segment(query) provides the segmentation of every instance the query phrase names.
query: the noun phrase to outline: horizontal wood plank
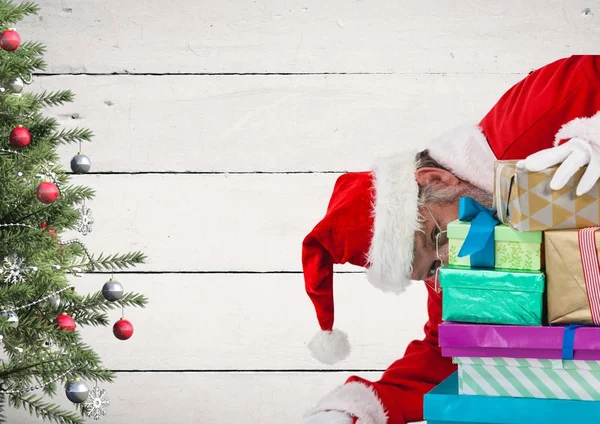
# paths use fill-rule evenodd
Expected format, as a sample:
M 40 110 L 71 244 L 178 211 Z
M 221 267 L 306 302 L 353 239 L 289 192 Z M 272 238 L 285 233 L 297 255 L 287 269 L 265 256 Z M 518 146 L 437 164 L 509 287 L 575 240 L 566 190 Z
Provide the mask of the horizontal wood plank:
M 92 129 L 97 137 L 82 147 L 92 160 L 92 172 L 260 172 L 364 170 L 378 157 L 399 152 L 414 146 L 422 146 L 435 137 L 464 123 L 476 124 L 511 86 L 522 78 L 524 74 L 514 75 L 348 75 L 274 76 L 80 76 L 38 77 L 29 91 L 71 89 L 75 94 L 75 102 L 61 107 L 48 108 L 47 112 L 67 128 L 82 126 Z M 59 149 L 67 169 L 71 157 L 77 152 L 77 145 Z
M 298 174 L 192 175 L 188 174 L 154 175 L 77 175 L 72 178 L 73 183 L 92 187 L 97 193 L 95 199 L 87 204 L 92 209 L 95 222 L 89 235 L 83 236 L 76 232 L 68 232 L 64 237 L 79 236 L 93 252 L 110 252 L 142 249 L 149 257 L 147 263 L 138 268 L 144 271 L 209 271 L 230 272 L 301 271 L 301 247 L 303 239 L 324 216 L 337 174 Z M 345 264 L 339 270 L 355 270 L 359 268 Z
M 145 374 L 120 373 L 114 384 L 102 387 L 107 389 L 110 405 L 107 409 L 108 415 L 98 421 L 88 418 L 87 423 L 129 424 L 134 423 L 167 424 L 173 423 L 184 424 L 301 423 L 303 414 L 324 395 L 341 384 L 351 374 L 340 372 L 336 373 L 226 373 L 195 374 L 191 373 Z M 26 412 L 8 409 L 8 423 L 38 424 L 40 420 L 29 416 Z M 71 406 L 63 394 L 59 393 L 56 399 L 65 407 Z M 363 377 L 373 380 L 379 377 L 380 373 L 362 373 Z
M 167 8 L 163 1 L 132 0 L 125 2 L 114 0 L 64 1 L 40 0 L 41 14 L 21 24 L 20 29 L 24 37 L 44 41 L 48 46 L 49 72 L 56 73 L 265 73 L 301 72 L 490 73 L 522 73 L 564 56 L 575 53 L 596 51 L 600 34 L 599 15 L 586 0 L 538 0 L 498 2 L 483 0 L 440 2 L 436 0 L 411 1 L 331 1 L 307 0 L 300 2 L 266 0 L 250 2 L 240 0 L 207 1 L 191 6 L 188 0 L 171 0 Z
M 271 274 L 261 275 L 208 274 L 198 275 L 134 275 L 116 275 L 126 290 L 145 294 L 150 299 L 147 308 L 128 308 L 124 313 L 134 326 L 134 335 L 128 341 L 120 341 L 113 336 L 111 327 L 86 327 L 82 329 L 83 338 L 100 354 L 107 368 L 119 370 L 268 370 L 361 369 L 382 370 L 401 357 L 410 341 L 423 338 L 423 327 L 426 321 L 426 291 L 423 282 L 416 282 L 401 296 L 383 293 L 369 284 L 363 274 L 337 274 L 334 279 L 335 326 L 347 332 L 353 349 L 350 357 L 334 366 L 324 365 L 312 357 L 306 345 L 319 328 L 314 309 L 305 291 L 302 275 Z M 109 276 L 87 275 L 75 280 L 78 292 L 99 291 Z M 112 320 L 117 321 L 121 315 L 120 310 L 108 313 Z

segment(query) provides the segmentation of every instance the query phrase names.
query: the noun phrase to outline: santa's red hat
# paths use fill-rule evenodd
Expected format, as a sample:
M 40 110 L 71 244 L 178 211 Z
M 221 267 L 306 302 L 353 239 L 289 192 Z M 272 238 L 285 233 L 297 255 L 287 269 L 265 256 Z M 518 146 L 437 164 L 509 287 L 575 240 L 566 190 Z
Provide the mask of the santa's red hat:
M 323 363 L 332 364 L 346 358 L 351 351 L 346 333 L 334 328 L 333 265 L 348 263 L 366 268 L 367 280 L 382 291 L 401 293 L 410 285 L 414 255 L 414 233 L 420 229 L 419 198 L 419 188 L 415 176 L 417 165 L 417 151 L 408 151 L 378 161 L 370 172 L 349 172 L 339 177 L 335 185 L 325 216 L 304 239 L 302 249 L 302 260 L 306 290 L 314 305 L 321 330 L 309 343 L 309 348 L 314 356 Z M 445 134 L 427 146 L 432 157 L 445 166 L 450 167 L 456 175 L 483 188 L 491 189 L 491 183 L 494 157 L 479 127 L 471 125 L 457 128 Z
M 306 291 L 314 305 L 321 330 L 309 343 L 309 347 L 314 356 L 322 362 L 332 364 L 347 357 L 351 350 L 346 334 L 334 328 L 333 271 L 334 264 L 348 263 L 367 268 L 367 279 L 381 290 L 399 293 L 404 291 L 410 283 L 412 264 L 414 233 L 419 227 L 418 202 L 418 186 L 415 179 L 416 161 L 416 152 L 405 152 L 396 156 L 380 161 L 370 172 L 351 172 L 340 176 L 336 182 L 325 216 L 304 239 L 302 247 L 302 260 Z

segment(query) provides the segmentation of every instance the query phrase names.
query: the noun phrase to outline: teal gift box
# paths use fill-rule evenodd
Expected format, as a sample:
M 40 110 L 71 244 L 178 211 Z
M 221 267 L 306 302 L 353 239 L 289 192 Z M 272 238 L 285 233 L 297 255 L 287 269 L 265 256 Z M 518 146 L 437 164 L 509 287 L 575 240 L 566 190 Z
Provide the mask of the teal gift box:
M 495 261 L 494 268 L 506 269 L 540 271 L 542 264 L 542 231 L 520 232 L 505 224 L 499 224 L 494 229 L 494 241 Z M 471 223 L 456 220 L 449 223 L 447 227 L 447 232 L 449 252 L 449 262 L 452 265 L 467 266 L 472 266 L 470 256 L 459 257 L 458 255 L 471 227 Z
M 594 402 L 575 400 L 538 399 L 482 396 L 478 395 L 458 395 L 458 378 L 456 372 L 424 396 L 424 418 L 428 424 L 552 424 L 557 423 L 566 424 L 575 423 L 579 424 L 590 423 L 597 423 L 600 416 L 600 402 Z
M 498 324 L 532 326 L 538 326 L 542 324 L 543 300 L 545 285 L 545 276 L 542 272 L 528 271 L 474 269 L 458 266 L 445 266 L 439 270 L 440 285 L 443 291 L 442 302 L 442 320 L 447 321 L 484 324 Z

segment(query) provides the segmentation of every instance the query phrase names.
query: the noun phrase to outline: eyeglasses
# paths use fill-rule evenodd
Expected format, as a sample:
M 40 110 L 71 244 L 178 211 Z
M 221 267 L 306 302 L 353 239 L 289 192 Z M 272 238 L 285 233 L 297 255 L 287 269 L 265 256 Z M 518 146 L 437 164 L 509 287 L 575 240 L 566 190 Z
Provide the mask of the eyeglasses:
M 424 205 L 428 212 L 438 231 L 435 237 L 435 244 L 436 254 L 437 260 L 439 264 L 436 268 L 433 274 L 434 278 L 434 287 L 432 287 L 437 293 L 441 293 L 441 288 L 439 282 L 439 272 L 440 268 L 444 266 L 444 262 L 447 258 L 447 254 L 440 254 L 440 246 L 447 244 L 447 231 L 443 230 L 433 215 L 433 214 L 427 205 Z

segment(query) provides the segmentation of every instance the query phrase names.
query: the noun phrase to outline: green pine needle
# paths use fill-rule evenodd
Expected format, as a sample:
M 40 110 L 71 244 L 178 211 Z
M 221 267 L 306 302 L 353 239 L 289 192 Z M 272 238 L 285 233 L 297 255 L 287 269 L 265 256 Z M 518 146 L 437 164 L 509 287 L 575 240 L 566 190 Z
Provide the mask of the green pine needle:
M 71 102 L 74 100 L 74 94 L 69 90 L 62 90 L 54 92 L 47 92 L 45 91 L 41 93 L 33 94 L 34 99 L 45 107 L 56 106 Z
M 83 128 L 75 128 L 73 129 L 69 129 L 67 130 L 63 129 L 57 133 L 51 135 L 51 141 L 55 144 L 66 144 L 73 143 L 81 141 L 91 141 L 94 134 L 91 130 Z
M 16 4 L 11 1 L 7 0 L 0 0 L 0 22 L 4 25 L 13 24 L 25 18 L 26 16 L 38 13 L 40 9 L 39 6 L 32 2 L 24 2 L 20 4 Z
M 45 402 L 43 397 L 31 395 L 18 394 L 20 395 L 9 395 L 9 403 L 16 408 L 22 408 L 29 411 L 30 414 L 42 419 L 42 420 L 60 424 L 84 424 L 84 420 L 77 414 L 64 410 L 59 406 L 51 403 Z
M 59 243 L 66 231 L 78 228 L 81 202 L 90 201 L 95 197 L 94 187 L 71 184 L 71 172 L 60 165 L 62 159 L 56 150 L 61 145 L 89 141 L 94 137 L 92 130 L 85 128 L 63 128 L 59 120 L 46 114 L 47 109 L 73 102 L 74 94 L 67 88 L 54 91 L 33 92 L 28 88 L 20 95 L 15 95 L 7 89 L 0 91 L 0 168 L 0 224 L 19 224 L 23 226 L 0 227 L 0 310 L 17 308 L 18 326 L 13 328 L 6 315 L 0 314 L 0 333 L 3 337 L 0 367 L 0 386 L 23 392 L 0 397 L 0 424 L 6 422 L 5 407 L 21 408 L 44 420 L 61 424 L 84 423 L 74 411 L 66 411 L 46 400 L 55 396 L 64 396 L 63 384 L 77 376 L 85 380 L 111 383 L 116 377 L 113 372 L 105 368 L 99 355 L 85 343 L 79 330 L 86 326 L 107 326 L 106 337 L 114 341 L 109 327 L 116 317 L 110 311 L 126 307 L 145 307 L 149 300 L 142 294 L 126 293 L 117 301 L 109 302 L 99 292 L 83 295 L 72 289 L 71 274 L 94 271 L 116 271 L 131 268 L 146 261 L 146 255 L 141 252 L 94 254 L 82 242 L 65 245 Z M 36 72 L 45 69 L 45 44 L 27 39 L 24 33 L 20 48 L 12 52 L 0 49 L 0 87 L 5 88 L 18 76 L 27 82 L 32 75 L 37 78 Z M 40 8 L 32 2 L 17 3 L 7 0 L 0 0 L 0 31 L 12 26 L 25 17 L 38 12 Z M 59 187 L 59 198 L 51 204 L 43 204 L 36 198 L 36 189 L 44 175 Z M 18 124 L 28 128 L 31 134 L 31 144 L 22 148 L 13 148 L 9 142 L 9 134 Z M 62 331 L 56 324 L 56 318 L 65 311 L 76 321 L 76 331 Z M 60 290 L 60 304 L 57 309 L 45 298 Z M 25 392 L 36 385 L 44 385 L 35 394 Z

